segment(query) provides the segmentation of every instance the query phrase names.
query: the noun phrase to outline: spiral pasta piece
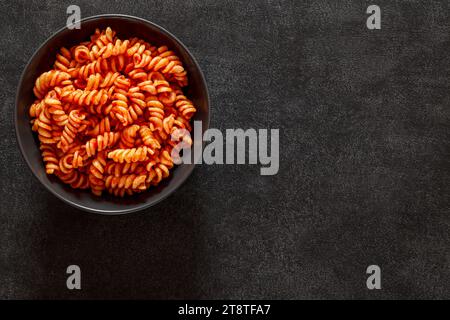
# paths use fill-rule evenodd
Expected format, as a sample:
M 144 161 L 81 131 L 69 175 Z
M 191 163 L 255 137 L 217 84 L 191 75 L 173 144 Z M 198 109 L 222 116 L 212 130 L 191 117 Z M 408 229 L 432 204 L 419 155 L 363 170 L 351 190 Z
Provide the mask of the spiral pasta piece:
M 52 70 L 44 73 L 36 80 L 33 92 L 37 98 L 42 99 L 47 91 L 51 88 L 60 85 L 64 83 L 69 85 L 70 81 L 70 75 L 66 72 L 56 70 Z
M 139 175 L 132 174 L 128 175 L 123 175 L 119 177 L 113 176 L 108 176 L 105 181 L 106 188 L 115 189 L 125 189 L 140 190 L 144 190 L 147 188 L 145 184 L 146 180 L 146 175 Z
M 56 143 L 59 141 L 55 137 L 54 133 L 55 127 L 51 119 L 51 116 L 48 110 L 48 108 L 44 107 L 43 108 L 40 112 L 35 124 L 36 131 L 38 132 L 38 137 L 41 143 L 46 144 L 51 144 Z
M 146 126 L 141 126 L 139 129 L 139 133 L 142 138 L 143 143 L 147 146 L 154 150 L 161 148 L 161 146 L 159 142 L 154 135 L 150 128 Z
M 120 137 L 120 133 L 116 132 L 105 132 L 103 135 L 99 135 L 95 138 L 90 139 L 86 144 L 85 147 L 87 154 L 88 157 L 95 155 L 97 151 L 98 152 L 102 151 L 115 145 L 119 139 Z
M 59 173 L 58 171 L 57 175 L 60 179 L 62 181 L 67 184 L 69 184 L 72 188 L 77 189 L 85 189 L 89 188 L 89 181 L 87 175 L 81 172 L 73 170 L 70 170 L 66 173 Z
M 144 161 L 147 159 L 147 155 L 148 153 L 153 154 L 154 152 L 150 149 L 145 146 L 140 147 L 128 149 L 117 149 L 112 151 L 108 153 L 108 158 L 112 159 L 113 161 L 121 163 L 125 162 L 129 163 L 133 162 Z
M 72 56 L 69 50 L 63 47 L 60 51 L 61 52 L 56 55 L 56 60 L 54 64 L 54 68 L 57 70 L 67 72 L 68 68 L 74 67 L 74 61 L 70 61 L 72 60 Z
M 63 101 L 68 103 L 75 104 L 82 106 L 102 106 L 107 102 L 109 97 L 105 89 L 101 89 L 99 90 L 94 90 L 90 91 L 86 90 L 77 90 L 70 92 L 65 93 L 62 97 Z
M 61 101 L 55 98 L 47 97 L 44 101 L 45 103 L 48 107 L 48 112 L 50 113 L 53 120 L 58 126 L 65 126 L 67 123 L 69 118 L 62 106 L 62 105 Z
M 107 164 L 105 156 L 103 152 L 99 152 L 97 156 L 92 162 L 89 168 L 88 180 L 93 194 L 100 196 L 105 187 L 104 175 L 105 171 L 106 164 Z
M 59 162 L 54 145 L 46 144 L 42 144 L 40 147 L 42 154 L 43 161 L 45 162 L 46 173 L 48 174 L 52 174 L 56 171 L 59 171 Z
M 148 119 L 150 123 L 152 129 L 158 128 L 162 128 L 163 124 L 163 120 L 165 115 L 164 109 L 165 109 L 163 104 L 158 100 L 154 97 L 149 97 L 146 102 L 147 109 L 149 113 L 149 117 Z
M 74 140 L 77 134 L 78 130 L 82 124 L 82 120 L 84 120 L 85 116 L 84 114 L 81 114 L 80 110 L 76 109 L 77 110 L 72 110 L 69 115 L 69 118 L 67 123 L 64 127 L 60 142 L 58 143 L 58 147 L 62 149 L 63 150 L 67 150 L 69 146 Z
M 71 68 L 66 71 L 74 78 L 78 77 L 82 79 L 87 79 L 91 75 L 97 73 L 104 73 L 110 71 L 115 72 L 119 72 L 123 70 L 126 64 L 126 59 L 124 55 L 117 55 L 119 56 L 114 56 L 108 59 L 100 58 L 90 63 L 84 65 L 80 68 Z
M 175 105 L 175 106 L 183 117 L 188 120 L 192 118 L 192 116 L 196 113 L 196 109 L 191 101 L 184 96 L 181 90 L 180 90 L 176 92 Z
M 138 64 L 137 65 L 138 68 L 144 68 L 150 71 L 158 71 L 165 75 L 175 79 L 180 86 L 186 86 L 188 81 L 187 80 L 187 73 L 183 67 L 181 62 L 174 52 L 169 50 L 166 46 L 163 46 L 157 49 L 158 55 L 154 56 L 147 55 L 143 55 Z

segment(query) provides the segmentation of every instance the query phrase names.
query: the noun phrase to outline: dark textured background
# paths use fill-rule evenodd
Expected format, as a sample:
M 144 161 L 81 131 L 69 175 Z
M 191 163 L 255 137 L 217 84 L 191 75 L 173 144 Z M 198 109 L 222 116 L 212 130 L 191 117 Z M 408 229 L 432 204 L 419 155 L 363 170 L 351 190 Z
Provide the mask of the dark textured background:
M 13 124 L 14 97 L 20 74 L 34 51 L 43 41 L 66 22 L 66 7 L 75 1 L 36 1 L 1 1 L 0 124 L 1 195 L 0 234 L 0 298 L 435 298 L 450 298 L 450 189 L 450 110 L 450 8 L 445 1 L 375 1 L 382 8 L 382 31 L 368 31 L 365 24 L 368 1 L 77 1 L 84 17 L 104 13 L 119 13 L 135 15 L 162 25 L 181 39 L 197 58 L 207 78 L 212 100 L 212 126 L 219 128 L 279 128 L 281 137 L 281 164 L 278 176 L 261 177 L 258 166 L 199 166 L 185 184 L 167 200 L 144 212 L 115 217 L 100 216 L 77 211 L 55 198 L 37 182 L 21 157 L 15 140 Z M 67 291 L 65 269 L 71 263 L 82 267 L 82 291 Z M 382 267 L 382 291 L 367 291 L 365 269 L 372 263 Z

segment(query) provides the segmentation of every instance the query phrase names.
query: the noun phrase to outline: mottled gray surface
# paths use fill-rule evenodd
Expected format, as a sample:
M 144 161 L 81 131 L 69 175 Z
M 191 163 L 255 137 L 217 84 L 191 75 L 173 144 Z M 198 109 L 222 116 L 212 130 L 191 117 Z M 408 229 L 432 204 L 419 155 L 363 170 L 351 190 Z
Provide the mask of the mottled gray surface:
M 44 189 L 32 175 L 20 155 L 14 136 L 13 119 L 14 97 L 20 74 L 35 48 L 66 22 L 65 8 L 74 1 L 2 1 L 0 33 L 2 41 L 0 72 L 0 162 L 1 193 L 0 236 L 0 298 L 419 298 L 450 298 L 450 198 L 450 110 L 450 7 L 443 1 L 377 1 L 383 12 L 382 30 L 370 32 L 365 27 L 367 1 L 77 1 L 84 17 L 104 13 L 121 13 L 139 16 L 162 25 L 179 37 L 197 58 L 207 78 L 212 100 L 212 126 L 219 128 L 281 128 L 281 165 L 279 175 L 262 178 L 258 166 L 199 166 L 185 184 L 167 200 L 144 212 L 116 217 L 99 216 L 78 211 L 61 202 Z M 82 269 L 82 290 L 76 293 L 65 288 L 65 267 L 77 263 Z M 365 269 L 371 263 L 382 267 L 382 291 L 368 291 L 365 286 Z

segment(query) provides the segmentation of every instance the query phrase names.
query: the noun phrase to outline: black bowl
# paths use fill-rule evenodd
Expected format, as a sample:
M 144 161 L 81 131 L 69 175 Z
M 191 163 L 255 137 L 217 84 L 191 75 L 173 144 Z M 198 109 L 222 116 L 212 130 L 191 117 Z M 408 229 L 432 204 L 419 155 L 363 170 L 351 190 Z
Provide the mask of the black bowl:
M 94 32 L 96 28 L 104 29 L 109 26 L 122 38 L 138 37 L 158 46 L 165 45 L 178 54 L 188 72 L 189 84 L 183 91 L 194 103 L 198 111 L 192 120 L 202 121 L 203 127 L 202 136 L 209 124 L 209 96 L 205 80 L 199 66 L 187 48 L 173 35 L 161 27 L 155 24 L 140 18 L 124 15 L 102 15 L 81 19 L 81 29 L 74 29 L 62 28 L 49 38 L 34 54 L 28 63 L 21 77 L 17 92 L 16 101 L 15 124 L 17 139 L 22 153 L 29 167 L 40 182 L 53 194 L 74 207 L 91 212 L 110 215 L 127 213 L 143 209 L 151 206 L 162 200 L 177 189 L 188 177 L 194 169 L 194 164 L 183 164 L 172 169 L 170 177 L 164 180 L 156 187 L 152 187 L 147 191 L 136 195 L 119 198 L 105 194 L 100 197 L 96 197 L 87 190 L 75 190 L 64 184 L 56 177 L 46 174 L 39 148 L 39 142 L 36 134 L 32 132 L 28 112 L 30 105 L 34 102 L 33 88 L 36 78 L 42 73 L 51 69 L 59 48 L 63 46 L 70 47 L 88 39 Z M 200 144 L 202 141 L 193 141 Z

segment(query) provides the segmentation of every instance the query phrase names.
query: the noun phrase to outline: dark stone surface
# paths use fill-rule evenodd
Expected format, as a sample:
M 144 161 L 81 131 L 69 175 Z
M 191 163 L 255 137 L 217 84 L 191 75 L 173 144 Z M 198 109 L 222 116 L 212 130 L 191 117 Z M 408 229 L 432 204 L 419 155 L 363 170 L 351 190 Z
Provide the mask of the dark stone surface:
M 21 157 L 15 140 L 13 124 L 14 97 L 20 74 L 35 48 L 66 21 L 66 7 L 74 1 L 36 1 L 2 1 L 0 34 L 2 41 L 0 72 L 0 161 L 1 195 L 0 234 L 0 298 L 437 298 L 450 298 L 450 202 L 449 196 L 450 174 L 450 80 L 450 10 L 445 1 L 376 1 L 382 8 L 382 31 L 368 31 L 365 26 L 367 1 L 78 1 L 83 17 L 104 13 L 121 13 L 139 16 L 162 25 L 179 37 L 197 58 L 206 75 L 212 99 L 212 126 L 219 128 L 281 128 L 281 163 L 279 175 L 260 177 L 258 166 L 199 166 L 185 184 L 167 200 L 144 212 L 116 217 L 98 216 L 77 211 L 55 198 L 37 182 Z M 72 263 L 82 268 L 82 291 L 67 291 L 65 268 Z M 366 266 L 377 263 L 382 269 L 382 291 L 366 290 Z

